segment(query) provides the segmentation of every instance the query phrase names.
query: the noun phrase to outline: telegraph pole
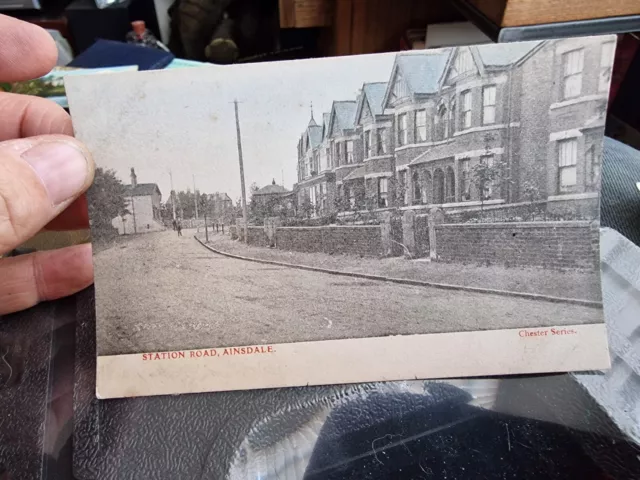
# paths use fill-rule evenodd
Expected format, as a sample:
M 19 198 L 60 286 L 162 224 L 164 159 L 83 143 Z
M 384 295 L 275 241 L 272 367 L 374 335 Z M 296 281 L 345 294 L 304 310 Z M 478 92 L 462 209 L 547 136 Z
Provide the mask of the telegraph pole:
M 198 197 L 196 188 L 195 183 L 195 176 L 196 175 L 192 174 L 193 183 L 194 195 L 195 215 L 197 221 L 199 216 L 198 213 Z
M 136 216 L 135 209 L 134 198 L 133 196 L 129 197 L 131 198 L 132 214 L 133 222 L 134 233 L 137 233 L 137 229 Z
M 173 183 L 172 173 L 170 169 L 169 171 L 171 186 L 171 198 L 172 208 L 173 220 L 175 221 L 176 220 L 176 216 L 175 197 Z
M 239 119 L 238 110 L 238 103 L 237 98 L 234 102 L 236 126 L 237 140 L 238 155 L 239 161 L 241 182 L 242 204 L 243 213 L 244 233 L 244 242 L 248 244 L 248 227 L 247 229 L 248 220 L 246 198 L 246 194 L 244 172 L 241 139 Z

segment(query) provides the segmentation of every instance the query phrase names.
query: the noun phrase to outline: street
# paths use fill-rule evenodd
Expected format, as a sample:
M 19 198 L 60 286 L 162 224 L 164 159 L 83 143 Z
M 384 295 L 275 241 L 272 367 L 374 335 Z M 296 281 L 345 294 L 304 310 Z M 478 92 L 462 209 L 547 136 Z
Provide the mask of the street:
M 602 322 L 602 310 L 581 306 L 367 280 L 244 261 L 218 255 L 204 248 L 193 237 L 195 230 L 184 230 L 181 238 L 173 230 L 139 235 L 95 255 L 98 355 L 107 355 L 228 346 L 281 343 L 401 334 L 432 333 Z

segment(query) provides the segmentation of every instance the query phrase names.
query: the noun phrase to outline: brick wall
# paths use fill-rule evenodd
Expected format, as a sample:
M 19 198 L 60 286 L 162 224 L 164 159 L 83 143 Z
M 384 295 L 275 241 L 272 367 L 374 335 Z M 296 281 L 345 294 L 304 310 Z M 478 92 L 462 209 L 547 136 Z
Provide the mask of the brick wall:
M 325 227 L 284 227 L 276 229 L 276 247 L 285 250 L 308 252 L 322 252 L 332 254 L 348 254 L 366 256 L 379 256 L 383 255 L 380 226 L 327 226 Z
M 523 222 L 517 223 L 470 224 L 442 224 L 436 226 L 437 252 L 439 260 L 446 262 L 492 264 L 511 266 L 532 266 L 559 269 L 577 268 L 596 269 L 598 265 L 598 239 L 599 231 L 588 222 Z

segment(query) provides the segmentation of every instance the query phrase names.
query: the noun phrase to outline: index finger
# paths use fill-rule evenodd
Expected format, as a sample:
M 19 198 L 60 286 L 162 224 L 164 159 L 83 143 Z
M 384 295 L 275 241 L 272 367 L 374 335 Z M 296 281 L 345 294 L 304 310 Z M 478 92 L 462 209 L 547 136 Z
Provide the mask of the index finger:
M 34 79 L 49 73 L 56 64 L 58 54 L 55 42 L 49 33 L 38 26 L 0 14 L 0 82 L 13 82 Z

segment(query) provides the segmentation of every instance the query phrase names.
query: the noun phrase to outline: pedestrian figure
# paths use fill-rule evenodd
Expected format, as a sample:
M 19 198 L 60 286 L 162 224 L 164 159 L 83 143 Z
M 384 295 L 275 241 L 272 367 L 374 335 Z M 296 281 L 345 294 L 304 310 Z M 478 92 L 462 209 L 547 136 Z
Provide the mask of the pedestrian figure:
M 176 227 L 178 234 L 179 237 L 182 236 L 182 226 L 180 222 L 176 222 Z
M 172 224 L 173 230 L 176 231 L 177 229 L 177 223 L 175 219 L 173 219 Z
M 220 224 L 216 223 L 216 231 L 219 232 L 219 225 Z

